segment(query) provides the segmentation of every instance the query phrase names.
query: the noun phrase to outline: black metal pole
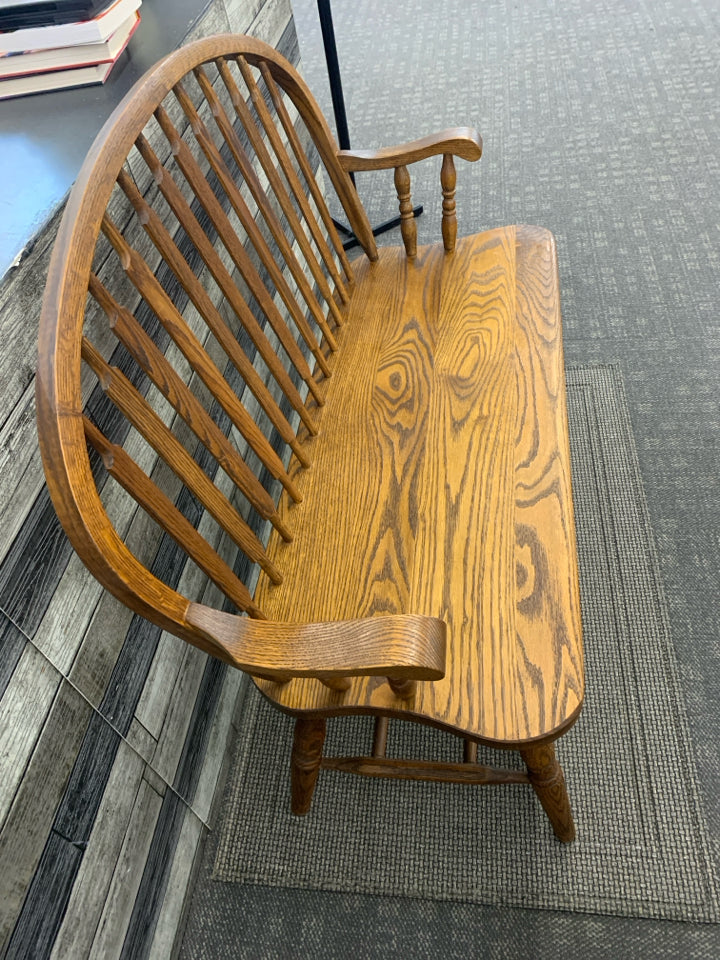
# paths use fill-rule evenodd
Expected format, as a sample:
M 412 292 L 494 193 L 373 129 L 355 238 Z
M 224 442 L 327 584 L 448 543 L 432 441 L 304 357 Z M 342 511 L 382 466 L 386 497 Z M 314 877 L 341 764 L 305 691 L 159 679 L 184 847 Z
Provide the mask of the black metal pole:
M 333 109 L 337 127 L 338 141 L 341 149 L 350 149 L 350 143 L 345 104 L 340 73 L 330 0 L 317 0 L 318 9 L 330 87 Z
M 330 0 L 317 0 L 318 9 L 331 94 L 333 110 L 340 149 L 351 150 L 344 98 L 340 73 Z M 345 225 L 334 220 L 336 227 L 350 238 L 343 245 L 346 250 L 360 243 L 352 231 Z M 378 235 L 399 225 L 401 218 L 395 217 L 373 229 L 373 234 Z M 414 216 L 418 217 L 423 211 L 423 206 L 418 206 L 414 208 Z M 353 172 L 348 172 L 351 180 L 355 186 L 355 177 Z

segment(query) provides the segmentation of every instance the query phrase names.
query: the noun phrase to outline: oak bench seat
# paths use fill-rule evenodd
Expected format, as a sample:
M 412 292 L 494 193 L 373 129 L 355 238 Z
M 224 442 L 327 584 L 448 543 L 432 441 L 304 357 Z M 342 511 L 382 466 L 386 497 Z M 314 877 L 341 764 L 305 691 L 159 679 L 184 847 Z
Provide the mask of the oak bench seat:
M 386 151 L 339 152 L 314 101 L 294 69 L 269 47 L 245 37 L 219 37 L 201 41 L 165 59 L 127 98 L 99 137 L 67 208 L 51 269 L 41 328 L 38 397 L 40 442 L 52 497 L 73 545 L 100 582 L 137 612 L 251 675 L 264 695 L 297 718 L 292 764 L 293 811 L 307 813 L 321 766 L 372 775 L 482 783 L 532 784 L 560 840 L 575 836 L 569 801 L 553 744 L 577 719 L 583 700 L 582 646 L 555 244 L 549 232 L 533 226 L 502 227 L 456 241 L 453 155 L 477 160 L 480 139 L 465 127 Z M 164 584 L 122 542 L 100 499 L 88 450 L 99 454 L 106 470 L 218 585 L 237 612 L 211 607 Z M 226 562 L 216 540 L 208 543 L 118 441 L 83 411 L 83 380 L 89 367 L 107 397 L 184 483 L 248 560 L 244 566 Z M 347 170 L 394 168 L 403 223 L 403 246 L 378 250 Z M 385 758 L 389 719 L 429 722 L 464 739 L 464 762 L 442 764 Z M 442 154 L 443 243 L 416 248 L 407 164 Z M 326 718 L 359 713 L 377 716 L 371 757 L 323 758 Z M 365 251 L 351 265 L 341 247 L 297 132 L 303 125 Z M 184 380 L 152 340 L 150 321 L 108 290 L 113 268 L 138 292 L 189 367 Z M 155 387 L 150 390 L 105 347 L 92 345 L 85 316 L 88 293 L 107 318 L 114 335 Z M 195 309 L 189 311 L 166 292 L 141 238 L 147 233 Z M 476 764 L 476 744 L 521 751 L 528 773 Z M 185 428 L 215 457 L 216 474 L 195 467 Z M 148 122 L 159 124 L 171 150 L 160 160 L 143 132 Z M 112 199 L 119 187 L 138 217 L 121 230 Z M 176 223 L 198 253 L 201 270 L 192 269 L 168 223 Z M 212 225 L 203 228 L 179 187 L 188 184 Z M 154 178 L 144 194 L 135 180 L 136 150 Z M 97 266 L 96 238 L 103 240 L 120 267 Z M 162 101 L 172 94 L 189 125 L 182 130 Z M 156 414 L 149 405 L 155 388 L 169 403 Z M 231 284 L 227 260 L 243 277 Z M 243 205 L 249 190 L 258 213 Z M 220 291 L 225 313 L 212 301 Z
M 413 698 L 400 704 L 388 684 L 358 677 L 346 696 L 308 679 L 263 687 L 281 706 L 342 711 L 344 700 L 371 708 L 394 708 L 499 744 L 520 744 L 562 732 L 573 721 L 582 701 L 582 662 L 565 409 L 554 244 L 547 231 L 523 227 L 496 230 L 462 240 L 450 258 L 440 244 L 420 251 L 417 261 L 408 261 L 402 249 L 380 249 L 378 263 L 363 263 L 328 388 L 318 436 L 306 441 L 313 468 L 295 475 L 303 502 L 281 501 L 281 516 L 297 533 L 292 544 L 273 536 L 268 555 L 286 573 L 280 586 L 263 576 L 255 599 L 271 620 L 310 622 L 410 613 L 440 618 L 448 625 L 444 678 L 420 682 Z

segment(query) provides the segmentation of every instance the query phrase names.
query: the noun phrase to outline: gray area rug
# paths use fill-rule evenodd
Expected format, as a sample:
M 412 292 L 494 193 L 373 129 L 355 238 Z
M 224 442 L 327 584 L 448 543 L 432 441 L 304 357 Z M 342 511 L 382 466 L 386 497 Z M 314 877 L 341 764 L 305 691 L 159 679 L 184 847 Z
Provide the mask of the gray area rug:
M 567 373 L 585 631 L 587 687 L 585 709 L 576 727 L 559 743 L 559 755 L 567 776 L 578 829 L 578 841 L 568 848 L 557 843 L 532 792 L 524 787 L 485 788 L 372 780 L 322 770 L 310 816 L 300 819 L 290 815 L 288 776 L 292 723 L 253 692 L 248 693 L 219 829 L 213 879 L 228 882 L 573 911 L 621 916 L 704 921 L 720 920 L 707 831 L 702 815 L 663 594 L 621 379 L 617 366 L 574 366 Z M 390 753 L 458 760 L 461 741 L 435 731 L 397 722 L 390 727 Z M 373 724 L 366 717 L 329 722 L 327 750 L 339 753 L 369 751 Z M 497 763 L 515 758 L 489 751 L 484 759 Z

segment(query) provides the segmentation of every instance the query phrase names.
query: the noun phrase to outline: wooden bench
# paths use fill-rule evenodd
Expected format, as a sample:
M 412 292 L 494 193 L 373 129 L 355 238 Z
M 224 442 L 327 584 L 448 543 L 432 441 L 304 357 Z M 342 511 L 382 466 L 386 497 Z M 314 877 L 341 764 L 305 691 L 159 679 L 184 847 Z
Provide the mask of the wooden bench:
M 307 813 L 320 767 L 384 777 L 532 785 L 561 841 L 575 836 L 570 806 L 553 744 L 576 721 L 583 699 L 582 646 L 555 248 L 551 234 L 537 227 L 504 227 L 456 241 L 454 156 L 475 161 L 482 152 L 478 135 L 465 127 L 379 152 L 340 152 L 312 96 L 294 68 L 270 47 L 249 37 L 223 36 L 200 40 L 165 59 L 139 82 L 102 129 L 69 199 L 52 260 L 41 322 L 37 392 L 40 444 L 50 492 L 62 524 L 80 557 L 100 583 L 138 614 L 250 675 L 266 697 L 296 718 L 291 775 L 292 810 Z M 121 486 L 219 589 L 214 606 L 152 572 L 147 536 L 124 543 L 129 514 Z M 348 170 L 394 169 L 405 246 L 378 250 Z M 420 721 L 452 732 L 465 742 L 456 763 L 388 759 L 385 748 L 389 719 Z M 407 166 L 441 155 L 442 243 L 417 248 Z M 377 718 L 372 756 L 322 757 L 327 717 L 365 713 Z M 334 189 L 365 254 L 350 265 L 326 206 L 320 184 Z M 528 772 L 479 765 L 477 744 L 520 750 Z

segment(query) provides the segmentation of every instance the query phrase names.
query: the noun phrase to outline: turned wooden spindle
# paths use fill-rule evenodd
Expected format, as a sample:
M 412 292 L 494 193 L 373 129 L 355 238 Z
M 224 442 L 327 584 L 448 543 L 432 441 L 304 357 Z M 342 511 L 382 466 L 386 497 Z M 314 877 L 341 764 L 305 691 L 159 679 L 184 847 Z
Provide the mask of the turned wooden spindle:
M 377 718 L 375 724 L 372 753 L 372 756 L 376 758 L 384 758 L 386 754 L 387 741 L 389 722 L 389 717 L 382 716 Z
M 527 766 L 530 782 L 542 806 L 549 818 L 556 836 L 564 843 L 571 842 L 575 837 L 575 828 L 563 773 L 555 755 L 554 745 L 551 743 L 538 746 L 521 749 L 520 753 Z
M 469 740 L 464 740 L 464 762 L 469 763 L 477 763 L 478 745 L 476 742 Z
M 326 731 L 326 719 L 315 716 L 303 716 L 296 719 L 291 761 L 291 808 L 294 815 L 304 815 L 309 812 L 322 758 L 322 752 Z
M 417 684 L 417 680 L 393 678 L 388 677 L 388 682 L 395 695 L 403 699 L 410 699 L 415 693 Z
M 441 184 L 443 197 L 442 210 L 442 232 L 444 247 L 447 252 L 453 252 L 455 247 L 457 231 L 455 192 L 456 186 L 456 173 L 452 154 L 444 154 L 441 172 Z
M 322 683 L 327 687 L 338 692 L 345 692 L 351 687 L 351 679 L 347 677 L 337 677 L 335 678 L 320 678 Z
M 395 168 L 394 177 L 395 186 L 399 202 L 399 207 L 401 219 L 401 231 L 408 259 L 415 259 L 417 248 L 417 228 L 414 217 L 410 188 L 410 176 L 406 166 L 402 165 Z

